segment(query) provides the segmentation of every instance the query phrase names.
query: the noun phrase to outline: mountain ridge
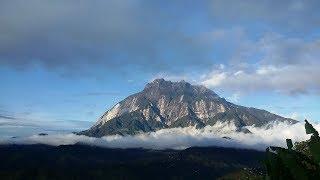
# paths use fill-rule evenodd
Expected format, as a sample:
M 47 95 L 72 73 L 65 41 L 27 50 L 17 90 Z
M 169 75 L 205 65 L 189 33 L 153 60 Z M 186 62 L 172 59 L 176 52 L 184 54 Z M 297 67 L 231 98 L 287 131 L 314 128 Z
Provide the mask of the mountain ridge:
M 166 128 L 184 127 L 193 126 L 200 128 L 220 122 L 230 122 L 234 123 L 236 127 L 240 129 L 246 126 L 254 125 L 261 126 L 274 121 L 288 122 L 293 123 L 298 122 L 292 119 L 285 118 L 267 111 L 250 107 L 246 107 L 234 104 L 217 95 L 215 92 L 201 85 L 192 85 L 186 81 L 175 82 L 167 81 L 163 79 L 157 79 L 147 84 L 142 91 L 129 96 L 115 105 L 104 113 L 94 125 L 90 129 L 80 132 L 79 134 L 90 136 L 99 137 L 118 134 L 123 135 L 131 135 L 143 132 L 150 132 Z

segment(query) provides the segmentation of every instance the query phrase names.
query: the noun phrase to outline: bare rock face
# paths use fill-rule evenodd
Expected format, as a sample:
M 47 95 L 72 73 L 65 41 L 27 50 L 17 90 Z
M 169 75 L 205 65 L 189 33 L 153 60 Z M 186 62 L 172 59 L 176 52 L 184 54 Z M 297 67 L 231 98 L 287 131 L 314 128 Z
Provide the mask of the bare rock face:
M 103 114 L 94 126 L 87 130 L 79 133 L 90 136 L 99 137 L 117 134 L 123 135 L 128 134 L 135 134 L 141 132 L 149 132 L 164 128 L 181 127 L 195 126 L 199 128 L 203 127 L 207 125 L 212 125 L 219 121 L 224 122 L 233 122 L 240 130 L 243 126 L 252 125 L 261 126 L 273 121 L 287 121 L 291 123 L 297 122 L 294 120 L 282 117 L 263 110 L 253 108 L 249 108 L 233 104 L 220 97 L 211 90 L 203 86 L 192 85 L 184 81 L 176 82 L 166 81 L 163 79 L 157 79 L 152 82 L 147 84 L 143 91 L 132 95 L 117 104 Z

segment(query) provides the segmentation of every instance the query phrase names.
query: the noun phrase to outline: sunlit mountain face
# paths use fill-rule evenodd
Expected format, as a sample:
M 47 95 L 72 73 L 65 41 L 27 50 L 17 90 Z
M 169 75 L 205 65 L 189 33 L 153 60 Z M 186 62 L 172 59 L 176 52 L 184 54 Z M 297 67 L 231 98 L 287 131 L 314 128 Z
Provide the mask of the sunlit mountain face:
M 268 112 L 264 110 L 239 106 L 229 102 L 204 86 L 194 86 L 189 83 L 184 81 L 178 82 L 173 82 L 162 79 L 157 79 L 145 86 L 144 90 L 128 97 L 103 114 L 96 124 L 88 130 L 78 133 L 85 135 L 97 137 L 120 134 L 121 135 L 128 135 L 137 134 L 141 132 L 150 132 L 167 128 L 181 128 L 193 126 L 200 128 L 208 126 L 212 126 L 218 123 L 231 123 L 236 127 L 235 131 L 240 131 L 246 133 L 251 133 L 245 126 L 261 126 L 276 122 L 285 122 L 290 124 L 297 123 L 298 121 L 282 117 Z

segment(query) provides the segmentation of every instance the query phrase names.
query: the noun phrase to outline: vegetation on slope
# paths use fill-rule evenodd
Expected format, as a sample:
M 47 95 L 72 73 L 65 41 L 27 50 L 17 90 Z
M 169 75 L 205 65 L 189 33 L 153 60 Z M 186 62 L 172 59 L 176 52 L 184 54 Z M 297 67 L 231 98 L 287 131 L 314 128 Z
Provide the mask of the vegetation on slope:
M 279 147 L 274 147 L 272 146 L 266 149 L 266 159 L 265 161 L 267 173 L 266 179 L 311 179 L 320 179 L 320 138 L 318 133 L 314 127 L 306 120 L 305 123 L 305 129 L 307 134 L 311 134 L 310 139 L 304 142 L 296 143 L 294 147 L 291 139 L 287 139 L 287 145 L 288 149 L 283 148 Z

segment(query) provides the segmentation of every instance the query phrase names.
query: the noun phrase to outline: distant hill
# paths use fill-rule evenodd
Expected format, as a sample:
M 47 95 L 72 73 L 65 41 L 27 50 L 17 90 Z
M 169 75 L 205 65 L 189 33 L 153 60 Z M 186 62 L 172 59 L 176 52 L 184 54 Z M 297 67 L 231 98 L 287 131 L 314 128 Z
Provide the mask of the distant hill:
M 294 120 L 282 117 L 264 110 L 236 105 L 220 97 L 213 91 L 203 86 L 193 85 L 184 81 L 176 82 L 166 81 L 163 79 L 157 79 L 152 82 L 147 84 L 143 90 L 126 98 L 104 113 L 95 125 L 89 129 L 79 133 L 84 135 L 98 137 L 117 134 L 123 135 L 128 134 L 132 135 L 141 132 L 146 132 L 155 131 L 159 129 L 168 128 L 195 126 L 199 128 L 203 127 L 207 125 L 212 125 L 219 121 L 222 122 L 232 122 L 241 130 L 248 131 L 241 128 L 245 126 L 252 125 L 261 126 L 273 121 L 286 121 L 291 123 L 298 122 Z
M 249 150 L 227 148 L 209 147 L 190 148 L 181 151 L 175 150 L 157 150 L 135 149 L 109 149 L 92 146 L 78 145 L 53 146 L 43 145 L 0 145 L 0 179 L 10 179 L 14 180 L 19 179 L 28 180 L 47 179 L 58 180 L 83 179 L 87 180 L 104 179 L 168 179 L 216 179 L 223 176 L 230 177 L 243 177 L 254 176 L 263 177 L 264 171 L 261 163 L 264 157 L 264 152 Z

